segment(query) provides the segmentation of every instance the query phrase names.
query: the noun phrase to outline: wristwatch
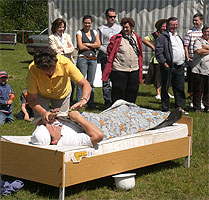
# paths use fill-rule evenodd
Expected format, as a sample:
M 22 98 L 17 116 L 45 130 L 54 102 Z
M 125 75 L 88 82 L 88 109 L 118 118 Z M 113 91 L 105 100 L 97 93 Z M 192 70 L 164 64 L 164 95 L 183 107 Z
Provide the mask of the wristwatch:
M 88 102 L 87 98 L 83 97 L 82 96 L 80 100 L 86 100 L 86 102 Z

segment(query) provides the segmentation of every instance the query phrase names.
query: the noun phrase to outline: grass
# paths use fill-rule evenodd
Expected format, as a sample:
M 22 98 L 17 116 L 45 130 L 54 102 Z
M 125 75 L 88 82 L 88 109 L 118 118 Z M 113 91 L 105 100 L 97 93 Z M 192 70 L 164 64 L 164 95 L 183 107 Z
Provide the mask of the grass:
M 166 162 L 138 169 L 131 171 L 136 173 L 136 185 L 134 189 L 128 192 L 117 190 L 114 185 L 114 180 L 110 177 L 106 177 L 66 188 L 66 200 L 72 199 L 81 200 L 98 200 L 102 199 L 111 200 L 150 200 L 155 199 L 160 200 L 181 199 L 190 200 L 207 200 L 209 195 L 208 156 L 209 114 L 203 113 L 199 114 L 199 113 L 190 112 L 190 116 L 193 117 L 194 122 L 193 139 L 193 154 L 191 158 L 191 167 L 188 169 L 184 168 L 185 159 L 182 158 Z M 27 68 L 33 57 L 26 53 L 27 52 L 24 44 L 18 44 L 13 49 L 13 45 L 0 45 L 0 70 L 6 70 L 9 75 L 9 80 L 8 82 L 14 90 L 16 97 L 14 101 L 14 108 L 13 113 L 17 114 L 20 109 L 19 97 L 22 91 L 26 86 Z M 58 199 L 58 188 L 25 180 L 23 180 L 25 186 L 17 193 L 1 198 L 3 200 L 39 200 Z M 136 104 L 147 108 L 160 109 L 161 107 L 160 102 L 154 98 L 155 92 L 153 86 L 149 86 L 142 84 L 139 89 L 139 93 Z M 24 121 L 15 120 L 14 124 L 7 124 L 0 126 L 0 135 L 30 135 L 35 127 Z M 99 112 L 104 109 L 101 88 L 96 88 L 95 93 L 95 101 L 97 106 L 96 110 L 86 110 L 88 111 Z M 16 178 L 3 175 L 2 178 L 5 180 L 15 180 Z M 187 109 L 188 111 L 189 99 L 187 95 Z M 174 106 L 174 100 L 171 101 L 171 106 Z

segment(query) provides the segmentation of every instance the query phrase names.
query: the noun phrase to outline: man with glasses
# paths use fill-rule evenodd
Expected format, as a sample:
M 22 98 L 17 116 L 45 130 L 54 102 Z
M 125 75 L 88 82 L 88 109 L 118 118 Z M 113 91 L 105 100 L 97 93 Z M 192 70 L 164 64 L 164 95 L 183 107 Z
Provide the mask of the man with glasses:
M 108 8 L 105 13 L 106 17 L 107 23 L 99 27 L 98 29 L 101 43 L 101 47 L 99 49 L 98 61 L 102 62 L 101 63 L 101 67 L 102 71 L 103 72 L 108 59 L 106 52 L 107 47 L 109 43 L 110 39 L 113 35 L 117 34 L 121 31 L 121 27 L 119 24 L 115 23 L 116 21 L 116 10 L 113 8 Z M 106 108 L 110 107 L 112 103 L 111 96 L 111 89 L 110 80 L 109 78 L 107 82 L 103 82 L 103 96 L 105 104 L 105 108 Z

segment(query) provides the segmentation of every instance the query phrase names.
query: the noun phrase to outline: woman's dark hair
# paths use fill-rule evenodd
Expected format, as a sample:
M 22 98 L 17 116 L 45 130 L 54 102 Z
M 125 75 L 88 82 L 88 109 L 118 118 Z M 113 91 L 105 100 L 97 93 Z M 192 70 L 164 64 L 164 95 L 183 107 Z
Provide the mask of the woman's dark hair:
M 92 23 L 93 21 L 93 19 L 91 15 L 85 15 L 82 20 L 83 23 L 86 19 L 90 19 Z
M 53 34 L 56 33 L 56 30 L 63 22 L 64 26 L 64 31 L 66 28 L 66 24 L 65 20 L 61 18 L 57 18 L 52 24 L 51 30 Z
M 37 68 L 44 69 L 42 70 L 47 70 L 55 67 L 57 62 L 58 61 L 56 57 L 56 53 L 52 48 L 48 47 L 49 48 L 42 48 L 38 49 L 34 55 L 34 62 Z
M 127 23 L 129 24 L 131 28 L 134 28 L 135 24 L 134 20 L 131 18 L 130 18 L 125 17 L 121 19 L 120 25 L 122 26 Z

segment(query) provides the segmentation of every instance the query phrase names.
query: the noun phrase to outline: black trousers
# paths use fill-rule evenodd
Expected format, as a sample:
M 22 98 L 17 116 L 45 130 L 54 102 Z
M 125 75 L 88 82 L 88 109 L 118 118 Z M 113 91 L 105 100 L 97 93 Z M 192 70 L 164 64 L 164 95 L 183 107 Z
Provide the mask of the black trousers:
M 193 73 L 192 72 L 193 89 L 193 104 L 194 110 L 200 110 L 201 108 L 201 98 L 202 96 L 203 103 L 205 107 L 205 110 L 208 110 L 209 106 L 209 76 Z
M 184 87 L 185 82 L 184 71 L 184 67 L 180 65 L 173 68 L 167 68 L 161 65 L 161 95 L 162 111 L 169 111 L 170 107 L 170 98 L 168 94 L 168 91 L 171 84 L 174 93 L 175 101 L 175 108 L 182 107 L 180 108 L 185 109 L 185 90 L 184 92 L 185 86 Z
M 116 71 L 112 71 L 111 74 L 110 78 L 112 83 L 112 92 L 111 90 L 112 103 L 120 99 L 122 99 L 129 102 L 135 103 L 138 94 L 139 84 L 139 70 L 130 72 Z

